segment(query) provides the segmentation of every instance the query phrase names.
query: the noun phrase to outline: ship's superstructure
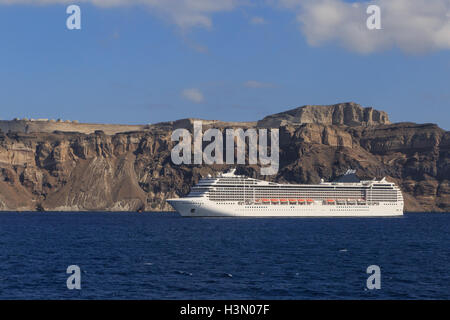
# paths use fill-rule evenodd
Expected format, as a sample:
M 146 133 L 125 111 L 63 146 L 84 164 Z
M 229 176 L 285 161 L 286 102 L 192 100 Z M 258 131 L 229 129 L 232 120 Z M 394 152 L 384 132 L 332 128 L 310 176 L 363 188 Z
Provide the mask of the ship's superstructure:
M 387 179 L 359 181 L 353 170 L 348 170 L 344 176 L 333 182 L 323 182 L 315 185 L 307 184 L 283 184 L 259 180 L 235 174 L 235 169 L 228 173 L 222 173 L 215 177 L 202 178 L 186 197 L 166 200 L 182 215 L 194 217 L 215 216 L 268 217 L 323 216 L 394 216 L 403 214 L 403 197 L 401 191 L 394 183 L 385 180 Z

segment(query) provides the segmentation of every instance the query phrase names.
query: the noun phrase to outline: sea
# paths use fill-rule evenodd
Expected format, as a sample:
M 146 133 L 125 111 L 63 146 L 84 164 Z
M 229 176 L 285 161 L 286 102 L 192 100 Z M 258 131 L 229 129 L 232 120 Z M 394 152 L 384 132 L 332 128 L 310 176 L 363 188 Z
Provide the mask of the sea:
M 450 299 L 450 213 L 409 213 L 401 217 L 381 218 L 184 218 L 175 213 L 120 213 L 78 212 L 30 213 L 4 212 L 0 215 L 0 299 L 254 299 Z

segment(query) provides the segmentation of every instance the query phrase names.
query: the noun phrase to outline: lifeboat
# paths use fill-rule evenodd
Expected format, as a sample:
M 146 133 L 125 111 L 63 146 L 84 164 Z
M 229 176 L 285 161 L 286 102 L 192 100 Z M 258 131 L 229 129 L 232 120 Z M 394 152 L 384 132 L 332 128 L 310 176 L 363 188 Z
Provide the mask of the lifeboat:
M 268 199 L 262 199 L 262 202 L 266 203 L 271 201 Z
M 271 202 L 279 202 L 279 199 L 271 199 Z
M 303 199 L 298 199 L 298 202 L 305 202 L 305 200 Z
M 312 199 L 307 199 L 308 204 L 309 203 L 314 202 L 314 200 Z
M 289 199 L 289 202 L 297 202 L 297 200 L 295 199 Z
M 281 202 L 288 202 L 288 200 L 286 199 L 280 199 Z

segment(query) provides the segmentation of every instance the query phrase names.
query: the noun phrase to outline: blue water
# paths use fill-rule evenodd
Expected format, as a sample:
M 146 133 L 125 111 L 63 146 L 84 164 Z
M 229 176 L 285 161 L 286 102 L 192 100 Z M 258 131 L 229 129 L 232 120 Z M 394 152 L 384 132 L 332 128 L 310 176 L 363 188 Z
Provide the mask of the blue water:
M 175 214 L 148 213 L 0 213 L 0 299 L 268 299 L 450 299 L 450 214 L 409 214 L 396 218 L 310 218 L 284 219 L 182 218 Z M 69 265 L 78 265 L 81 269 L 81 290 L 68 290 L 66 284 L 67 277 L 66 270 Z M 368 290 L 366 286 L 368 265 L 378 265 L 381 269 L 381 290 Z

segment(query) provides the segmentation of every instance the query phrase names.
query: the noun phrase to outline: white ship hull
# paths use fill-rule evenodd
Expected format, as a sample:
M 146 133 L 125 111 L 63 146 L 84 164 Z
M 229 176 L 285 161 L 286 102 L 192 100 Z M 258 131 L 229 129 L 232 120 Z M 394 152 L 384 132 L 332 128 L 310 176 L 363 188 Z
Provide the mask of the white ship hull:
M 200 200 L 180 199 L 170 199 L 168 201 L 180 215 L 187 217 L 284 217 L 374 217 L 399 216 L 403 215 L 403 204 L 399 205 L 386 204 L 370 205 L 325 205 L 317 203 L 306 205 L 270 205 L 251 205 L 229 204 L 220 204 L 204 199 Z

